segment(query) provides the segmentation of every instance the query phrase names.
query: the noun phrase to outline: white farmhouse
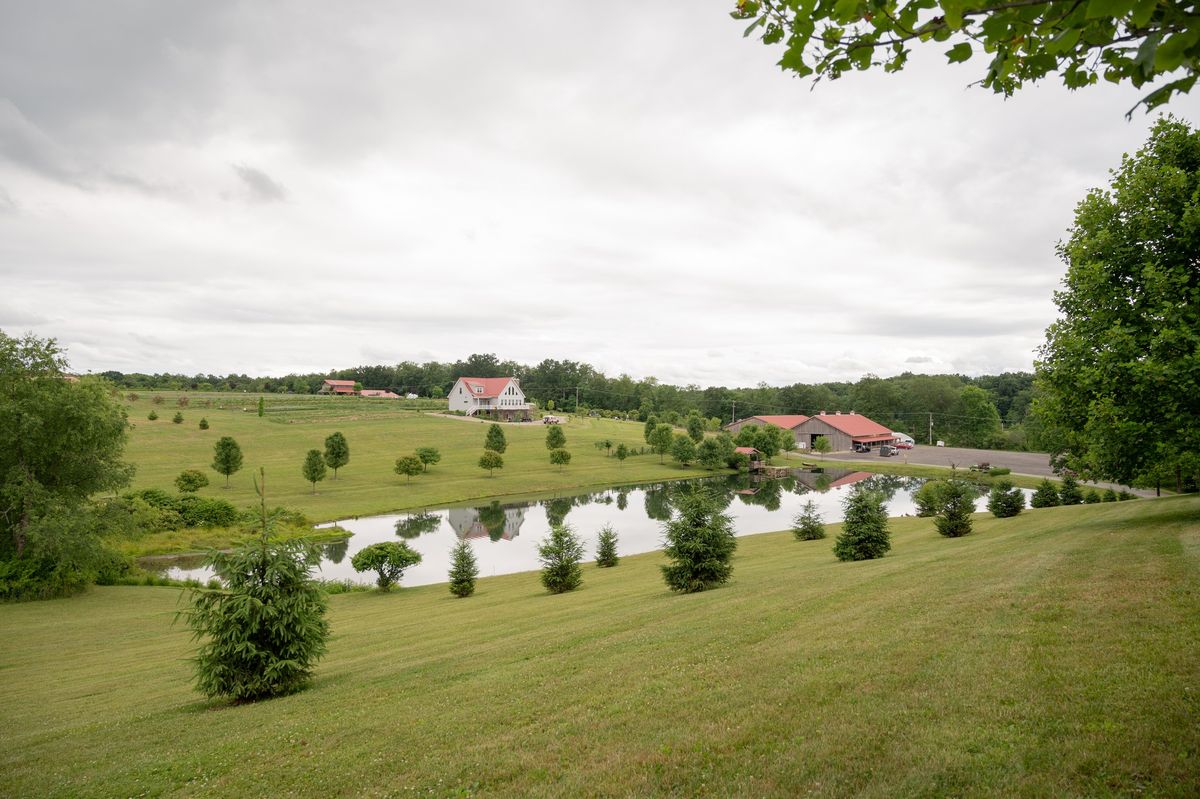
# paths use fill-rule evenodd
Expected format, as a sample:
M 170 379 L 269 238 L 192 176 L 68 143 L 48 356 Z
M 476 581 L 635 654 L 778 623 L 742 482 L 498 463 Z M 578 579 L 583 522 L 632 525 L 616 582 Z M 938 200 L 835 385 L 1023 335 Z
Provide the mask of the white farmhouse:
M 485 378 L 460 377 L 451 389 L 448 398 L 450 411 L 460 411 L 469 416 L 483 414 L 511 421 L 518 418 L 526 420 L 530 418 L 530 407 L 516 377 Z

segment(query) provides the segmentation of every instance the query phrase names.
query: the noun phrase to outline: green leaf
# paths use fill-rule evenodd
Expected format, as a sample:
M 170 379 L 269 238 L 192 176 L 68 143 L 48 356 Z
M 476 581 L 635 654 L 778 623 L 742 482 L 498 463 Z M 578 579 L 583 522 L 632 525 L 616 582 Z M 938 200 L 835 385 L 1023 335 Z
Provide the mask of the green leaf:
M 943 0 L 942 7 L 945 19 L 948 26 L 952 29 L 961 29 L 963 25 L 963 14 L 965 3 L 963 0 Z
M 1188 49 L 1193 46 L 1200 35 L 1200 30 L 1185 30 L 1169 37 L 1159 45 L 1155 54 L 1155 69 L 1159 72 L 1169 72 L 1180 66 L 1185 59 Z
M 858 16 L 858 12 L 859 0 L 837 0 L 834 10 L 833 17 L 839 21 L 851 21 Z
M 1089 0 L 1086 15 L 1087 19 L 1112 18 L 1119 18 L 1130 12 L 1138 0 Z
M 1063 31 L 1053 38 L 1046 47 L 1046 50 L 1051 53 L 1058 54 L 1064 53 L 1073 49 L 1078 41 L 1081 33 L 1080 28 L 1070 28 Z
M 946 53 L 949 63 L 957 63 L 966 61 L 972 56 L 973 52 L 972 46 L 968 43 L 963 42 L 958 44 L 953 47 Z
M 1130 21 L 1135 28 L 1144 28 L 1151 19 L 1154 11 L 1158 4 L 1157 0 L 1141 0 L 1136 4 Z

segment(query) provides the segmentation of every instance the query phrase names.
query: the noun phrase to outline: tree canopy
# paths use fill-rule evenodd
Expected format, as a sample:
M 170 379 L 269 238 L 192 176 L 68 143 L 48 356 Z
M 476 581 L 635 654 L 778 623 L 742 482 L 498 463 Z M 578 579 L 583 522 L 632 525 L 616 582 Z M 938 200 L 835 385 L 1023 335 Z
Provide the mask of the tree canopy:
M 1168 118 L 1156 122 L 1147 145 L 1133 156 L 1125 156 L 1108 189 L 1095 189 L 1078 205 L 1069 240 L 1059 245 L 1059 254 L 1068 266 L 1062 289 L 1054 295 L 1061 317 L 1049 327 L 1037 364 L 1036 406 L 1054 462 L 1087 478 L 1131 484 L 1170 474 L 1182 485 L 1184 477 L 1200 473 L 1200 276 L 1200 134 L 1181 122 Z
M 1200 56 L 1200 32 L 1194 5 L 1170 0 L 974 0 L 737 0 L 733 18 L 752 21 L 744 35 L 757 34 L 764 44 L 785 46 L 778 66 L 801 76 L 835 79 L 850 71 L 878 68 L 891 74 L 904 68 L 913 45 L 923 41 L 942 46 L 949 63 L 965 62 L 977 54 L 990 57 L 977 84 L 1009 97 L 1025 84 L 1056 73 L 1070 90 L 1094 84 L 1102 78 L 1115 83 L 1127 82 L 1136 87 L 1163 80 L 1138 103 L 1148 110 L 1169 101 L 1174 94 L 1190 92 L 1197 79 Z

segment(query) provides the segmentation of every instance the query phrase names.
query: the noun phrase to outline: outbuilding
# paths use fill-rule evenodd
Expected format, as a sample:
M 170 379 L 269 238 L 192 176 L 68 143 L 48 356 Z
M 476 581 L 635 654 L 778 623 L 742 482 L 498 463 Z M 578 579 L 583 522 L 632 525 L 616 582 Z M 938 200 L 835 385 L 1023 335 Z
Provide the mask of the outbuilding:
M 800 448 L 811 450 L 817 439 L 823 437 L 828 440 L 832 452 L 851 451 L 856 443 L 869 447 L 875 448 L 883 444 L 894 444 L 896 436 L 891 430 L 866 417 L 853 411 L 847 413 L 835 412 L 830 414 L 823 411 L 793 428 Z

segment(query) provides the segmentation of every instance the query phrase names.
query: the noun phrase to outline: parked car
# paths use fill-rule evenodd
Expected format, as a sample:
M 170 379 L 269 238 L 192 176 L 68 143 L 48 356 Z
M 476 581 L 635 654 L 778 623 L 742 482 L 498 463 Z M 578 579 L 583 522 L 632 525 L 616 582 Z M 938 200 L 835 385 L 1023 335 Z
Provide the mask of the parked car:
M 883 445 L 879 447 L 879 455 L 882 457 L 888 457 L 898 455 L 898 449 L 890 445 Z
M 551 415 L 547 415 L 542 418 L 543 424 L 560 424 L 561 420 L 559 417 Z
M 862 443 L 855 443 L 853 448 L 855 453 L 870 453 L 871 451 L 870 446 Z
M 914 447 L 914 443 L 908 441 L 902 440 L 898 440 L 894 445 L 895 448 L 900 449 L 911 449 Z

